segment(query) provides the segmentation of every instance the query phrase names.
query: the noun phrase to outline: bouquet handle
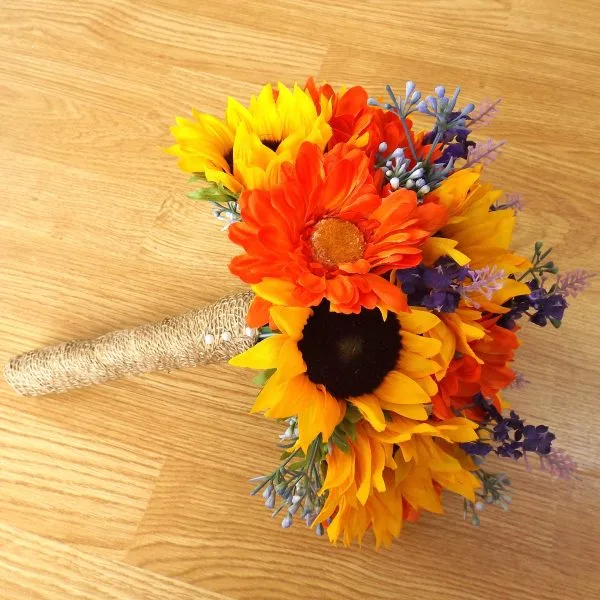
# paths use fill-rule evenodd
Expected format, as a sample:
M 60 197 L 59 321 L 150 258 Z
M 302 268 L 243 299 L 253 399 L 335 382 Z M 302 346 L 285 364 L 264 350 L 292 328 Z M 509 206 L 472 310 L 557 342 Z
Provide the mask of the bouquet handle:
M 5 377 L 10 386 L 20 395 L 33 396 L 66 391 L 132 375 L 223 362 L 248 349 L 256 343 L 258 332 L 247 327 L 245 319 L 254 293 L 247 291 L 224 297 L 211 304 L 175 317 L 169 317 L 161 321 L 110 333 L 94 339 L 72 341 L 31 351 L 12 358 L 5 366 Z

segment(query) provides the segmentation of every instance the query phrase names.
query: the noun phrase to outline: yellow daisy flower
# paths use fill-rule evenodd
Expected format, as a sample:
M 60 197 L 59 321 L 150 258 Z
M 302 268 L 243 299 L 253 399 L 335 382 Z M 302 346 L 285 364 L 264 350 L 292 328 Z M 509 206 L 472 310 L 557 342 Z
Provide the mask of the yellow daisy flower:
M 224 120 L 193 110 L 194 121 L 177 116 L 175 125 L 170 129 L 177 143 L 166 151 L 179 157 L 179 167 L 184 171 L 192 173 L 203 173 L 208 181 L 220 183 L 233 192 L 238 193 L 245 189 L 269 189 L 279 182 L 281 167 L 285 162 L 293 162 L 303 141 L 309 141 L 324 149 L 332 133 L 327 121 L 331 114 L 330 102 L 324 102 L 319 115 L 309 93 L 301 89 L 296 83 L 291 90 L 279 82 L 276 90 L 268 83 L 257 96 L 252 96 L 248 109 L 229 96 Z
M 432 376 L 440 367 L 433 359 L 442 347 L 439 340 L 421 335 L 439 324 L 439 318 L 424 309 L 407 313 L 389 313 L 385 319 L 379 310 L 363 310 L 358 314 L 343 314 L 331 312 L 327 301 L 313 308 L 272 306 L 271 318 L 281 333 L 268 338 L 230 361 L 231 365 L 259 369 L 277 369 L 258 396 L 252 412 L 264 411 L 267 417 L 278 419 L 298 416 L 299 445 L 305 451 L 319 433 L 326 442 L 344 417 L 348 405 L 354 405 L 375 431 L 385 431 L 391 414 L 419 421 L 428 420 L 426 406 L 438 389 Z

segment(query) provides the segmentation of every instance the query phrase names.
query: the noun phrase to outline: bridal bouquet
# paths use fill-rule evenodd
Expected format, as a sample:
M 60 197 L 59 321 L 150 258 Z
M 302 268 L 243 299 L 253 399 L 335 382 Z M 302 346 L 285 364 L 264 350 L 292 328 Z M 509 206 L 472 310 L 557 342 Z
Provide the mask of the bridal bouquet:
M 512 252 L 511 241 L 516 216 L 524 204 L 519 194 L 502 192 L 483 180 L 483 171 L 505 142 L 477 141 L 470 136 L 495 116 L 499 101 L 460 105 L 458 89 L 450 96 L 441 85 L 425 98 L 410 81 L 401 95 L 388 86 L 386 98 L 370 98 L 361 86 L 337 91 L 310 78 L 304 86 L 265 85 L 246 107 L 230 98 L 223 119 L 195 111 L 191 120 L 179 118 L 172 130 L 177 143 L 168 150 L 198 186 L 189 196 L 209 202 L 239 252 L 229 270 L 251 288 L 184 315 L 87 340 L 71 342 L 28 352 L 10 360 L 5 369 L 6 380 L 19 394 L 32 395 L 60 392 L 133 374 L 224 361 L 258 371 L 255 382 L 261 389 L 252 410 L 282 423 L 280 464 L 269 474 L 257 478 L 255 490 L 287 529 L 298 519 L 333 541 L 349 545 L 372 529 L 377 546 L 390 544 L 406 521 L 416 522 L 423 511 L 442 514 L 444 490 L 464 498 L 464 517 L 478 525 L 484 505 L 509 506 L 510 480 L 487 466 L 490 455 L 540 466 L 558 478 L 573 478 L 577 465 L 555 445 L 555 436 L 546 425 L 528 423 L 502 399 L 503 389 L 525 385 L 525 377 L 512 369 L 523 325 L 560 328 L 569 299 L 584 290 L 593 274 L 580 270 L 560 274 L 549 249 L 539 240 L 528 257 Z M 413 116 L 425 125 L 418 131 L 413 126 Z
M 281 464 L 271 473 L 256 479 L 267 507 L 283 517 L 283 528 L 300 519 L 331 540 L 351 544 L 372 528 L 377 545 L 390 543 L 400 532 L 404 521 L 417 521 L 422 510 L 442 514 L 444 490 L 464 497 L 464 515 L 476 524 L 485 504 L 508 507 L 510 482 L 504 474 L 487 471 L 485 459 L 492 455 L 526 462 L 535 457 L 553 475 L 569 478 L 576 464 L 553 445 L 555 436 L 547 426 L 527 423 L 502 399 L 502 390 L 526 382 L 511 366 L 520 344 L 519 331 L 524 324 L 560 327 L 569 298 L 584 289 L 591 274 L 581 270 L 561 275 L 544 243 L 537 241 L 530 256 L 521 256 L 510 249 L 515 217 L 524 204 L 519 194 L 506 193 L 483 181 L 484 166 L 495 158 L 504 142 L 474 141 L 470 134 L 494 118 L 499 101 L 460 105 L 458 88 L 451 96 L 441 85 L 425 98 L 410 81 L 401 95 L 388 86 L 386 99 L 370 98 L 361 86 L 337 91 L 310 78 L 304 86 L 265 85 L 246 107 L 229 97 L 224 120 L 195 111 L 193 120 L 178 118 L 172 131 L 177 143 L 168 151 L 178 157 L 180 168 L 206 184 L 188 195 L 209 202 L 241 253 L 231 261 L 230 270 L 255 293 L 246 322 L 257 331 L 259 343 L 229 361 L 233 365 L 257 370 L 256 384 L 262 387 L 252 410 L 283 423 Z M 416 131 L 410 116 L 429 118 L 426 128 Z

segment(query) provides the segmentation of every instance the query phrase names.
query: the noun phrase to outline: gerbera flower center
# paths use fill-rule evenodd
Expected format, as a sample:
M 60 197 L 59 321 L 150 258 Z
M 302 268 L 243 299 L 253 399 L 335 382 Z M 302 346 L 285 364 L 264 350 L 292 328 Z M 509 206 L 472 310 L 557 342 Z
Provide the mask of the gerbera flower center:
M 345 263 L 350 263 L 362 258 L 365 248 L 365 239 L 359 228 L 351 222 L 335 218 L 325 218 L 317 223 L 310 237 L 310 243 L 313 256 L 316 260 L 325 266 L 333 268 Z
M 307 366 L 307 375 L 311 382 L 322 385 L 335 397 L 341 399 L 372 393 L 383 381 L 387 374 L 395 368 L 401 351 L 400 324 L 395 315 L 390 313 L 385 322 L 379 310 L 363 310 L 358 314 L 343 314 L 331 312 L 329 303 L 325 301 L 314 309 L 314 313 L 308 320 L 303 330 L 303 337 L 298 343 L 298 347 Z

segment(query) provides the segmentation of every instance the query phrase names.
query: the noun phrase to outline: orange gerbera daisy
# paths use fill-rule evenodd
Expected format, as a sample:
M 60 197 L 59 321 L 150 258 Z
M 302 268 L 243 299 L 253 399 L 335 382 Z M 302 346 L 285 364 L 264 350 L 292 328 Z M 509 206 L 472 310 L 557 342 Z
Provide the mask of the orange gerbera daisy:
M 358 313 L 362 307 L 388 309 L 398 312 L 407 310 L 406 299 L 400 288 L 381 276 L 394 269 L 413 267 L 421 261 L 421 245 L 446 222 L 446 208 L 436 204 L 418 206 L 416 194 L 408 190 L 399 190 L 383 200 L 377 192 L 369 168 L 369 158 L 359 149 L 339 145 L 324 155 L 318 146 L 306 142 L 300 149 L 295 165 L 284 165 L 282 185 L 272 190 L 256 190 L 243 192 L 239 200 L 242 221 L 229 228 L 230 239 L 244 248 L 246 253 L 234 258 L 229 266 L 232 272 L 251 285 L 260 299 L 254 305 L 248 319 L 252 326 L 262 325 L 268 320 L 267 303 L 290 306 L 314 306 L 324 298 L 330 301 L 333 312 Z
M 514 360 L 515 351 L 520 344 L 515 332 L 496 325 L 499 316 L 491 316 L 481 320 L 479 324 L 484 330 L 482 337 L 469 343 L 472 354 L 455 355 L 449 363 L 443 376 L 438 378 L 438 392 L 432 399 L 434 414 L 441 419 L 451 418 L 458 411 L 470 418 L 480 422 L 484 419 L 485 415 L 481 407 L 473 406 L 473 397 L 479 393 L 491 401 L 498 411 L 502 411 L 502 400 L 498 392 L 507 387 L 515 379 L 515 374 L 508 364 Z
M 330 148 L 339 143 L 349 143 L 362 148 L 373 158 L 382 142 L 386 143 L 390 153 L 397 148 L 407 148 L 410 140 L 419 158 L 424 158 L 429 152 L 431 146 L 423 144 L 424 131 L 416 135 L 412 131 L 412 121 L 407 118 L 406 123 L 409 138 L 397 114 L 391 111 L 368 105 L 368 94 L 363 87 L 358 86 L 336 93 L 330 85 L 325 84 L 318 88 L 313 78 L 308 78 L 304 88 L 310 95 L 318 111 L 332 112 L 328 122 L 332 130 L 332 136 L 329 141 Z M 435 154 L 433 160 L 439 155 Z

